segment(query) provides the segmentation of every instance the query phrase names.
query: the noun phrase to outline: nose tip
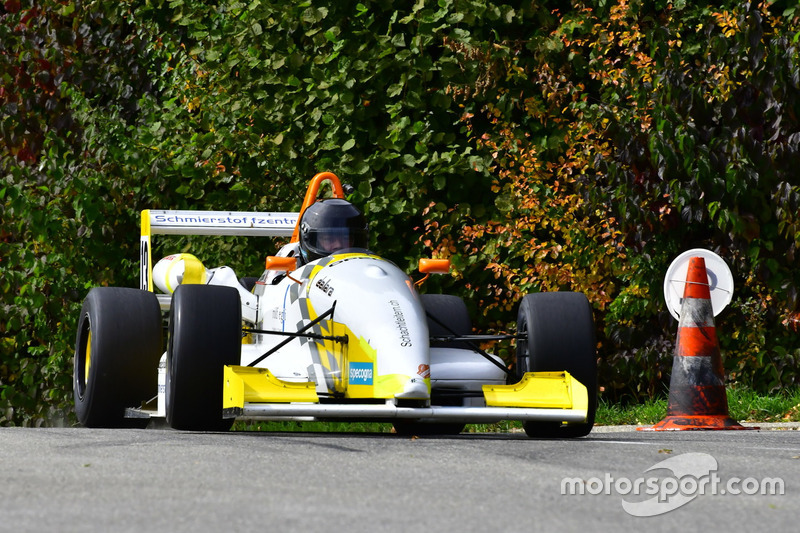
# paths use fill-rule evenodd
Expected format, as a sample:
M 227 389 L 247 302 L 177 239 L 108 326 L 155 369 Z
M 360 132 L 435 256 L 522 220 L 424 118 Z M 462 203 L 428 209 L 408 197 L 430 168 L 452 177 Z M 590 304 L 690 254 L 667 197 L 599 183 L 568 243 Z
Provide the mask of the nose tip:
M 413 399 L 426 400 L 430 398 L 429 384 L 425 379 L 417 377 L 409 379 L 407 383 L 405 384 L 403 392 L 395 395 L 395 398 L 400 399 Z

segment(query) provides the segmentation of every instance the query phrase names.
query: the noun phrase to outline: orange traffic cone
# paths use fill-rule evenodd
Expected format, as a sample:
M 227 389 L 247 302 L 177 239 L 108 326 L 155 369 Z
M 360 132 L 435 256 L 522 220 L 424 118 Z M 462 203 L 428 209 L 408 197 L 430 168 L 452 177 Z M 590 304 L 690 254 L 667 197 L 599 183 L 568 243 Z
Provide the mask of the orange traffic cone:
M 714 317 L 705 263 L 703 257 L 691 257 L 689 264 L 681 308 L 677 343 L 674 356 L 667 412 L 667 416 L 654 426 L 637 429 L 650 431 L 716 429 L 759 429 L 742 426 L 729 416 L 722 361 L 714 323 Z

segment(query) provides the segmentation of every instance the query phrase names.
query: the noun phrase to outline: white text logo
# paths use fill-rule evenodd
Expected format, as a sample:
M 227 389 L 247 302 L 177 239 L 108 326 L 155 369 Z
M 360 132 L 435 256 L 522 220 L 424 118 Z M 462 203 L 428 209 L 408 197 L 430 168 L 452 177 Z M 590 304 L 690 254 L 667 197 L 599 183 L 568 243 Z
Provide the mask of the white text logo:
M 603 478 L 593 477 L 586 480 L 579 478 L 564 478 L 561 482 L 561 495 L 583 495 L 618 494 L 623 496 L 622 507 L 628 514 L 639 517 L 648 517 L 660 515 L 684 506 L 699 496 L 706 495 L 784 495 L 785 485 L 782 478 L 764 478 L 760 479 L 732 477 L 724 481 L 717 473 L 718 463 L 713 456 L 703 453 L 687 453 L 668 458 L 650 467 L 645 471 L 668 470 L 672 475 L 632 478 L 622 477 L 616 478 L 607 472 Z M 641 499 L 643 495 L 651 498 Z

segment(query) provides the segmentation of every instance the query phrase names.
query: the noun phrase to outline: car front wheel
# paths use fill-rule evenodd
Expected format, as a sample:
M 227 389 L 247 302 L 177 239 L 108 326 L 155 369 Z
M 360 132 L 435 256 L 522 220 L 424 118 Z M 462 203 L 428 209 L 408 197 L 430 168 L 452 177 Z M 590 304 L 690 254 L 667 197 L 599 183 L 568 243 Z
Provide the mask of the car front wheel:
M 73 380 L 75 412 L 80 423 L 88 427 L 115 427 L 134 426 L 142 422 L 125 418 L 125 408 L 137 407 L 157 394 L 157 366 L 162 353 L 162 321 L 160 307 L 154 293 L 131 288 L 99 287 L 91 290 L 84 301 L 79 319 L 75 350 Z
M 566 371 L 587 388 L 588 396 L 588 416 L 584 423 L 563 425 L 559 423 L 527 421 L 522 424 L 528 436 L 540 438 L 573 438 L 587 435 L 593 427 L 597 403 L 597 368 L 594 326 L 591 307 L 584 294 L 573 292 L 531 293 L 523 297 L 518 311 L 517 332 L 525 337 L 517 342 L 516 365 L 518 379 L 526 372 Z
M 239 295 L 235 288 L 220 286 L 193 285 L 179 285 L 173 294 L 170 314 L 166 377 L 166 422 L 175 429 L 206 431 L 228 431 L 234 420 L 222 418 L 224 365 L 239 365 L 240 360 L 242 336 L 241 309 Z

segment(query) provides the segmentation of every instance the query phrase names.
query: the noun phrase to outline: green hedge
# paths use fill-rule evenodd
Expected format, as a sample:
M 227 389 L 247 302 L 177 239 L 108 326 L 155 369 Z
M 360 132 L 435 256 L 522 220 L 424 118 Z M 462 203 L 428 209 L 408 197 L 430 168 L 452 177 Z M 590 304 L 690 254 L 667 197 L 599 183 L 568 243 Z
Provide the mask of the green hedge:
M 733 304 L 720 318 L 721 340 L 731 378 L 767 390 L 796 383 L 800 338 L 789 327 L 797 309 L 798 181 L 791 167 L 798 149 L 798 17 L 791 1 L 759 6 L 726 1 L 715 7 L 683 2 L 542 2 L 511 7 L 482 1 L 278 2 L 129 1 L 118 3 L 43 0 L 36 3 L 6 1 L 0 11 L 0 104 L 2 228 L 0 232 L 0 424 L 71 422 L 71 357 L 77 311 L 89 287 L 100 285 L 136 286 L 139 210 L 146 208 L 296 210 L 310 176 L 330 169 L 356 187 L 352 199 L 367 212 L 373 228 L 372 247 L 410 270 L 419 256 L 451 256 L 456 274 L 429 283 L 428 289 L 461 293 L 484 329 L 512 328 L 515 302 L 523 292 L 559 289 L 584 290 L 593 302 L 600 331 L 601 382 L 609 399 L 657 394 L 664 389 L 675 329 L 660 300 L 660 283 L 669 260 L 688 247 L 702 246 L 718 250 L 733 268 L 737 289 Z M 273 243 L 256 246 L 231 238 L 219 250 L 207 239 L 173 239 L 161 243 L 157 253 L 190 250 L 209 265 L 230 264 L 242 275 L 255 275 Z

